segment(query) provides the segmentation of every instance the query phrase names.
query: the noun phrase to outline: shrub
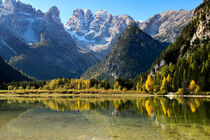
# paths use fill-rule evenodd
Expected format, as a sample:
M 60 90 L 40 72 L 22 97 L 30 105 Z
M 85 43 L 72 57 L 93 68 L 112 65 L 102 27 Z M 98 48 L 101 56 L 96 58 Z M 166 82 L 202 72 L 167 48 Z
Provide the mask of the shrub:
M 175 93 L 178 95 L 183 95 L 184 93 L 184 92 L 183 88 L 179 88 L 177 92 Z
M 8 87 L 8 90 L 13 90 L 13 88 L 10 84 Z
M 167 93 L 167 91 L 165 90 L 160 91 L 156 92 L 157 95 L 166 95 Z
M 197 85 L 194 91 L 195 94 L 199 94 L 200 90 L 200 87 L 198 86 Z

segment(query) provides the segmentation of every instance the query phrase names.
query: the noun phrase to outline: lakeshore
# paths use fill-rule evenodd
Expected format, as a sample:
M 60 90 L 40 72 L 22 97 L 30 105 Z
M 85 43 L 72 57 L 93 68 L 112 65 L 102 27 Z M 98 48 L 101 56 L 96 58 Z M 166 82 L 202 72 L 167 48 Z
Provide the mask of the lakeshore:
M 203 97 L 210 98 L 210 92 L 205 92 L 201 94 L 197 95 L 176 95 L 176 94 L 171 92 L 166 94 L 161 95 L 154 92 L 152 93 L 148 93 L 144 91 L 143 92 L 137 91 L 131 91 L 133 90 L 128 91 L 110 90 L 87 90 L 63 90 L 60 89 L 56 90 L 0 90 L 0 96 L 3 97 L 7 97 L 5 96 L 12 97 L 16 97 L 20 96 L 27 97 L 65 97 L 70 96 L 89 97 L 94 97 L 98 98 L 103 97 L 147 97 L 156 96 L 156 97 L 160 96 L 164 96 L 169 98 L 182 97 Z

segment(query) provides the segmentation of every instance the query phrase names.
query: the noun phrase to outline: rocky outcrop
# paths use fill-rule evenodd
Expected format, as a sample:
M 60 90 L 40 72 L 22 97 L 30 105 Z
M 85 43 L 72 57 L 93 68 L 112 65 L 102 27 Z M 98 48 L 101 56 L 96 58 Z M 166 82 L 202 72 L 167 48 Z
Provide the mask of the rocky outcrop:
M 210 19 L 210 12 L 206 10 L 210 10 L 206 8 L 205 9 L 205 5 L 208 5 L 209 3 L 210 2 L 206 0 L 206 1 L 204 0 L 204 4 L 199 7 L 195 10 L 195 15 L 194 13 L 193 19 L 197 19 L 196 18 L 200 19 L 200 21 L 197 27 L 196 31 L 193 36 L 191 41 L 191 45 L 197 40 L 204 40 L 208 41 L 210 38 L 210 20 L 207 19 Z
M 52 6 L 54 7 L 51 7 L 47 13 L 45 13 L 44 17 L 50 22 L 55 22 L 59 24 L 61 24 L 60 13 L 60 12 L 56 6 Z

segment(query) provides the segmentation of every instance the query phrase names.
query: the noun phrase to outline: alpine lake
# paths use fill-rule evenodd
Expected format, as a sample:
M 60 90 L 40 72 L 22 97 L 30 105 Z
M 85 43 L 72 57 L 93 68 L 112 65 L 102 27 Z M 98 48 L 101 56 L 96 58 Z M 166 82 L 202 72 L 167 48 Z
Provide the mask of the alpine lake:
M 22 96 L 16 97 L 1 96 L 0 99 L 0 140 L 210 140 L 210 98 L 206 97 L 205 98 L 201 97 L 197 98 L 193 97 L 176 97 L 172 98 L 164 97 L 117 97 L 94 97 L 72 96 L 50 97 L 26 97 Z

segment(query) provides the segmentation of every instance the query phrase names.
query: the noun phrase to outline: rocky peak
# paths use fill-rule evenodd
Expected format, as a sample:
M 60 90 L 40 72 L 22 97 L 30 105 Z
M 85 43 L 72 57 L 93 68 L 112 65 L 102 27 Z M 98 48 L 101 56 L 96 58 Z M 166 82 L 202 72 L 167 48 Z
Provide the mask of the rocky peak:
M 96 32 L 100 32 L 104 25 L 104 27 L 110 26 L 109 25 L 109 23 L 112 17 L 113 16 L 106 11 L 100 10 L 97 12 L 96 13 L 93 20 L 90 25 L 90 29 L 96 31 Z
M 39 17 L 43 17 L 44 15 L 44 13 L 40 10 L 38 9 L 36 13 L 37 16 Z
M 157 14 L 155 15 L 154 16 L 150 18 L 145 22 L 140 25 L 140 28 L 144 30 L 144 32 L 152 36 L 158 33 L 158 26 L 153 25 L 156 24 L 156 20 L 157 22 L 160 17 L 160 14 Z
M 172 10 L 170 10 L 166 12 L 159 14 L 157 14 L 139 25 L 142 30 L 146 33 L 152 36 L 156 39 L 162 42 L 172 42 L 176 39 L 179 34 L 179 33 L 189 22 L 193 15 L 194 10 L 190 11 L 187 11 L 182 9 L 178 11 Z
M 31 5 L 23 3 L 22 2 L 18 0 L 19 1 L 13 0 L 6 0 L 4 4 L 3 3 L 3 8 L 5 9 L 4 13 L 15 14 L 22 14 L 24 13 L 25 15 L 32 14 L 32 15 L 35 14 L 36 11 Z M 0 1 L 0 6 L 2 5 L 2 1 Z
M 100 18 L 105 19 L 110 17 L 112 15 L 110 14 L 105 10 L 100 10 L 95 13 L 95 18 Z
M 16 0 L 5 0 L 4 7 L 8 9 L 9 10 L 14 10 L 16 6 L 17 5 Z
M 88 29 L 90 24 L 93 19 L 93 15 L 91 11 L 88 9 L 76 9 L 73 13 L 73 15 L 67 23 L 66 26 L 70 31 L 75 31 L 80 35 L 84 35 L 84 33 L 86 33 L 90 30 Z
M 84 9 L 84 14 L 86 19 L 89 18 L 93 18 L 93 14 L 92 13 L 89 9 Z
M 16 0 L 5 0 L 5 4 L 8 3 L 16 4 Z
M 36 11 L 31 5 L 23 3 L 19 1 L 18 1 L 16 5 L 18 5 L 16 7 L 16 11 L 29 14 L 35 14 L 36 12 Z
M 126 23 L 128 25 L 132 24 L 134 21 L 134 20 L 131 16 L 124 14 L 122 16 Z
M 53 21 L 57 23 L 61 23 L 60 14 L 60 12 L 56 6 L 54 6 L 50 8 L 46 14 L 45 12 L 45 18 L 50 21 Z
M 80 8 L 76 9 L 73 13 L 73 17 L 71 18 L 75 18 L 83 20 L 87 20 L 91 18 L 93 18 L 93 16 L 92 12 L 88 9 L 81 9 Z
M 133 22 L 135 22 L 131 16 L 125 15 L 119 16 L 121 15 L 112 15 L 106 11 L 104 10 L 100 10 L 96 12 L 94 16 L 93 15 L 91 11 L 87 9 L 76 9 L 73 14 L 73 15 L 68 22 L 67 21 L 66 27 L 68 31 L 73 37 L 76 41 L 77 45 L 82 48 L 83 48 L 97 52 L 98 56 L 102 58 L 109 52 L 112 47 L 112 46 L 120 34 L 124 31 L 127 26 Z
M 14 6 L 15 7 L 17 3 L 16 4 L 16 0 L 5 0 L 5 1 L 4 5 L 7 6 Z

